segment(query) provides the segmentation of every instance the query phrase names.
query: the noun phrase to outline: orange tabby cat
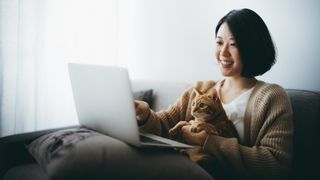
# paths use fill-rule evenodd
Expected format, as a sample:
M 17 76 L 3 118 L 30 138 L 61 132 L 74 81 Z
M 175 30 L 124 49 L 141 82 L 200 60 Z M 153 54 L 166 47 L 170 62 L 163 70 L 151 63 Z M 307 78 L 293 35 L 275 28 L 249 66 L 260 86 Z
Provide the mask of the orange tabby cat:
M 207 132 L 207 134 L 211 134 L 226 137 L 238 137 L 238 135 L 234 125 L 228 118 L 224 110 L 220 100 L 217 95 L 217 91 L 214 89 L 208 93 L 204 93 L 199 90 L 195 88 L 193 92 L 197 94 L 196 95 L 192 102 L 191 107 L 191 115 L 196 119 L 189 121 L 181 121 L 174 126 L 174 127 L 169 130 L 169 137 L 173 139 L 183 141 L 181 134 L 181 128 L 186 125 L 191 125 L 191 131 L 196 133 L 203 130 Z M 191 149 L 185 151 L 189 156 L 192 161 L 199 163 L 208 159 L 210 157 L 204 153 L 200 147 L 197 148 Z

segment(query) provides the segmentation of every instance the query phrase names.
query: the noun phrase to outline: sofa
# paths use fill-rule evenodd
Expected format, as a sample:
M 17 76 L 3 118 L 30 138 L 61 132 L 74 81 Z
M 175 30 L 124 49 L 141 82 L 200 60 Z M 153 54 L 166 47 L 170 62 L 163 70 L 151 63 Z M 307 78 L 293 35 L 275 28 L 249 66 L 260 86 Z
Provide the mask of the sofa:
M 186 157 L 173 149 L 136 148 L 111 137 L 87 130 L 79 125 L 75 125 L 70 127 L 65 127 L 18 134 L 0 138 L 0 179 L 7 180 L 24 179 L 28 180 L 59 179 L 171 179 L 215 179 L 198 165 L 192 162 Z M 318 143 L 319 136 L 320 106 L 320 92 L 297 89 L 285 89 L 290 98 L 293 110 L 294 122 L 294 141 L 292 170 L 290 175 L 290 179 L 319 179 L 318 166 L 320 149 Z M 176 100 L 185 88 L 191 85 L 189 83 L 142 81 L 134 80 L 132 83 L 133 92 L 142 92 L 148 89 L 152 89 L 152 96 L 148 100 L 152 108 L 157 111 L 165 108 Z M 51 149 L 57 150 L 57 143 L 44 146 L 44 142 L 51 138 L 55 137 L 59 134 L 64 136 L 78 134 L 77 138 L 64 140 L 69 143 L 64 148 L 60 148 L 58 153 L 48 155 L 42 160 L 33 153 L 42 148 L 42 153 Z M 34 152 L 30 151 L 30 147 L 35 141 L 42 143 L 40 148 L 33 148 Z

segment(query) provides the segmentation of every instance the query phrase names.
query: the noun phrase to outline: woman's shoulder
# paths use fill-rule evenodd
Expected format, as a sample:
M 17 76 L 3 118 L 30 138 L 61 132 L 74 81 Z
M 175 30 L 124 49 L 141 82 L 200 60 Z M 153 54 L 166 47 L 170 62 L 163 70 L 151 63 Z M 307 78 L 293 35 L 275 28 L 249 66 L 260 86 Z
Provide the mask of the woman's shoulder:
M 277 84 L 271 83 L 267 83 L 262 81 L 258 81 L 254 89 L 253 90 L 248 102 L 247 111 L 250 112 L 255 113 L 259 111 L 260 112 L 267 112 L 265 111 L 272 112 L 286 112 L 290 114 L 292 114 L 292 110 L 290 102 L 290 99 L 284 88 Z
M 254 90 L 253 88 L 252 96 L 255 96 L 260 98 L 265 98 L 270 100 L 271 99 L 275 99 L 279 98 L 281 99 L 283 98 L 288 99 L 288 96 L 284 88 L 281 86 L 277 84 L 273 83 L 269 83 L 259 80 L 258 80 L 256 85 L 255 86 Z
M 274 93 L 281 92 L 281 93 L 285 92 L 284 88 L 281 86 L 277 84 L 273 83 L 263 82 L 265 81 L 258 80 L 256 85 L 254 89 L 254 90 L 259 91 L 263 93 Z

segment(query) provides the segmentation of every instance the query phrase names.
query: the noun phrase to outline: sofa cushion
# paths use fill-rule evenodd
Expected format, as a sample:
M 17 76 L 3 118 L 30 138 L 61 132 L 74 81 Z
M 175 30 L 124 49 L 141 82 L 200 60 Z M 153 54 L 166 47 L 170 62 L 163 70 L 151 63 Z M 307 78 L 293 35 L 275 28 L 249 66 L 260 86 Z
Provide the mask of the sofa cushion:
M 142 89 L 144 90 L 137 90 L 133 92 L 133 96 L 135 100 L 139 100 L 147 102 L 148 104 L 152 104 L 152 100 L 153 90 L 151 89 L 146 89 L 148 90 Z
M 35 163 L 32 163 L 28 164 L 24 164 L 14 167 L 7 171 L 3 178 L 3 180 L 46 180 L 46 176 L 43 171 L 39 166 L 39 165 Z
M 153 90 L 153 94 L 152 103 L 149 103 L 150 107 L 152 107 L 152 109 L 156 111 L 163 110 L 168 108 L 170 104 L 173 104 L 180 96 L 183 92 L 185 90 L 192 85 L 192 84 L 185 82 L 174 82 L 154 81 L 139 80 L 135 80 L 133 81 L 132 82 L 132 87 L 134 91 L 138 91 L 143 90 L 147 87 L 151 88 Z
M 31 143 L 28 148 L 40 165 L 50 180 L 51 179 L 140 179 L 213 179 L 201 167 L 191 161 L 186 157 L 178 153 L 172 149 L 158 148 L 136 148 L 116 139 L 84 128 L 76 129 L 63 130 L 42 136 Z
M 69 150 L 74 148 L 74 147 L 78 142 L 79 141 L 83 140 L 88 137 L 91 137 L 97 134 L 95 131 L 91 131 L 87 129 L 83 128 L 75 128 L 71 129 L 66 129 L 55 132 L 45 135 L 42 136 L 38 138 L 28 145 L 27 144 L 27 148 L 31 154 L 36 160 L 40 166 L 45 171 L 47 170 L 47 166 L 52 160 L 57 159 L 67 153 L 68 153 Z
M 289 95 L 293 110 L 294 129 L 293 156 L 293 168 L 292 175 L 291 179 L 318 179 L 313 177 L 316 175 L 320 178 L 318 171 L 318 165 L 320 158 L 319 154 L 320 150 L 319 146 L 317 143 L 320 137 L 319 133 L 320 125 L 320 92 L 301 90 L 287 89 L 286 91 Z

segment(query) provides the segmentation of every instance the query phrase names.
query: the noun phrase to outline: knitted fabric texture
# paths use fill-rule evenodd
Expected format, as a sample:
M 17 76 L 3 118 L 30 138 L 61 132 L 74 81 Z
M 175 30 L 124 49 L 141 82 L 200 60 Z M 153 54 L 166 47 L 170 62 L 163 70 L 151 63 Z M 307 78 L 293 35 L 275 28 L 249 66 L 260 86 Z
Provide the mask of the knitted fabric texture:
M 216 158 L 221 169 L 231 178 L 264 179 L 282 179 L 288 176 L 291 166 L 293 127 L 293 121 L 291 104 L 287 95 L 283 88 L 275 84 L 269 84 L 262 81 L 258 81 L 255 86 L 249 99 L 246 109 L 244 119 L 244 136 L 245 142 L 241 145 L 237 138 L 227 138 L 211 135 L 207 139 L 203 147 L 205 151 Z M 173 104 L 169 106 L 166 110 L 158 112 L 151 111 L 149 118 L 145 124 L 139 128 L 140 130 L 167 137 L 169 129 L 181 120 L 192 120 L 191 111 L 191 102 L 194 97 L 193 88 L 195 87 L 204 92 L 210 91 L 211 88 L 215 88 L 216 83 L 212 81 L 200 81 L 183 92 L 180 98 Z

